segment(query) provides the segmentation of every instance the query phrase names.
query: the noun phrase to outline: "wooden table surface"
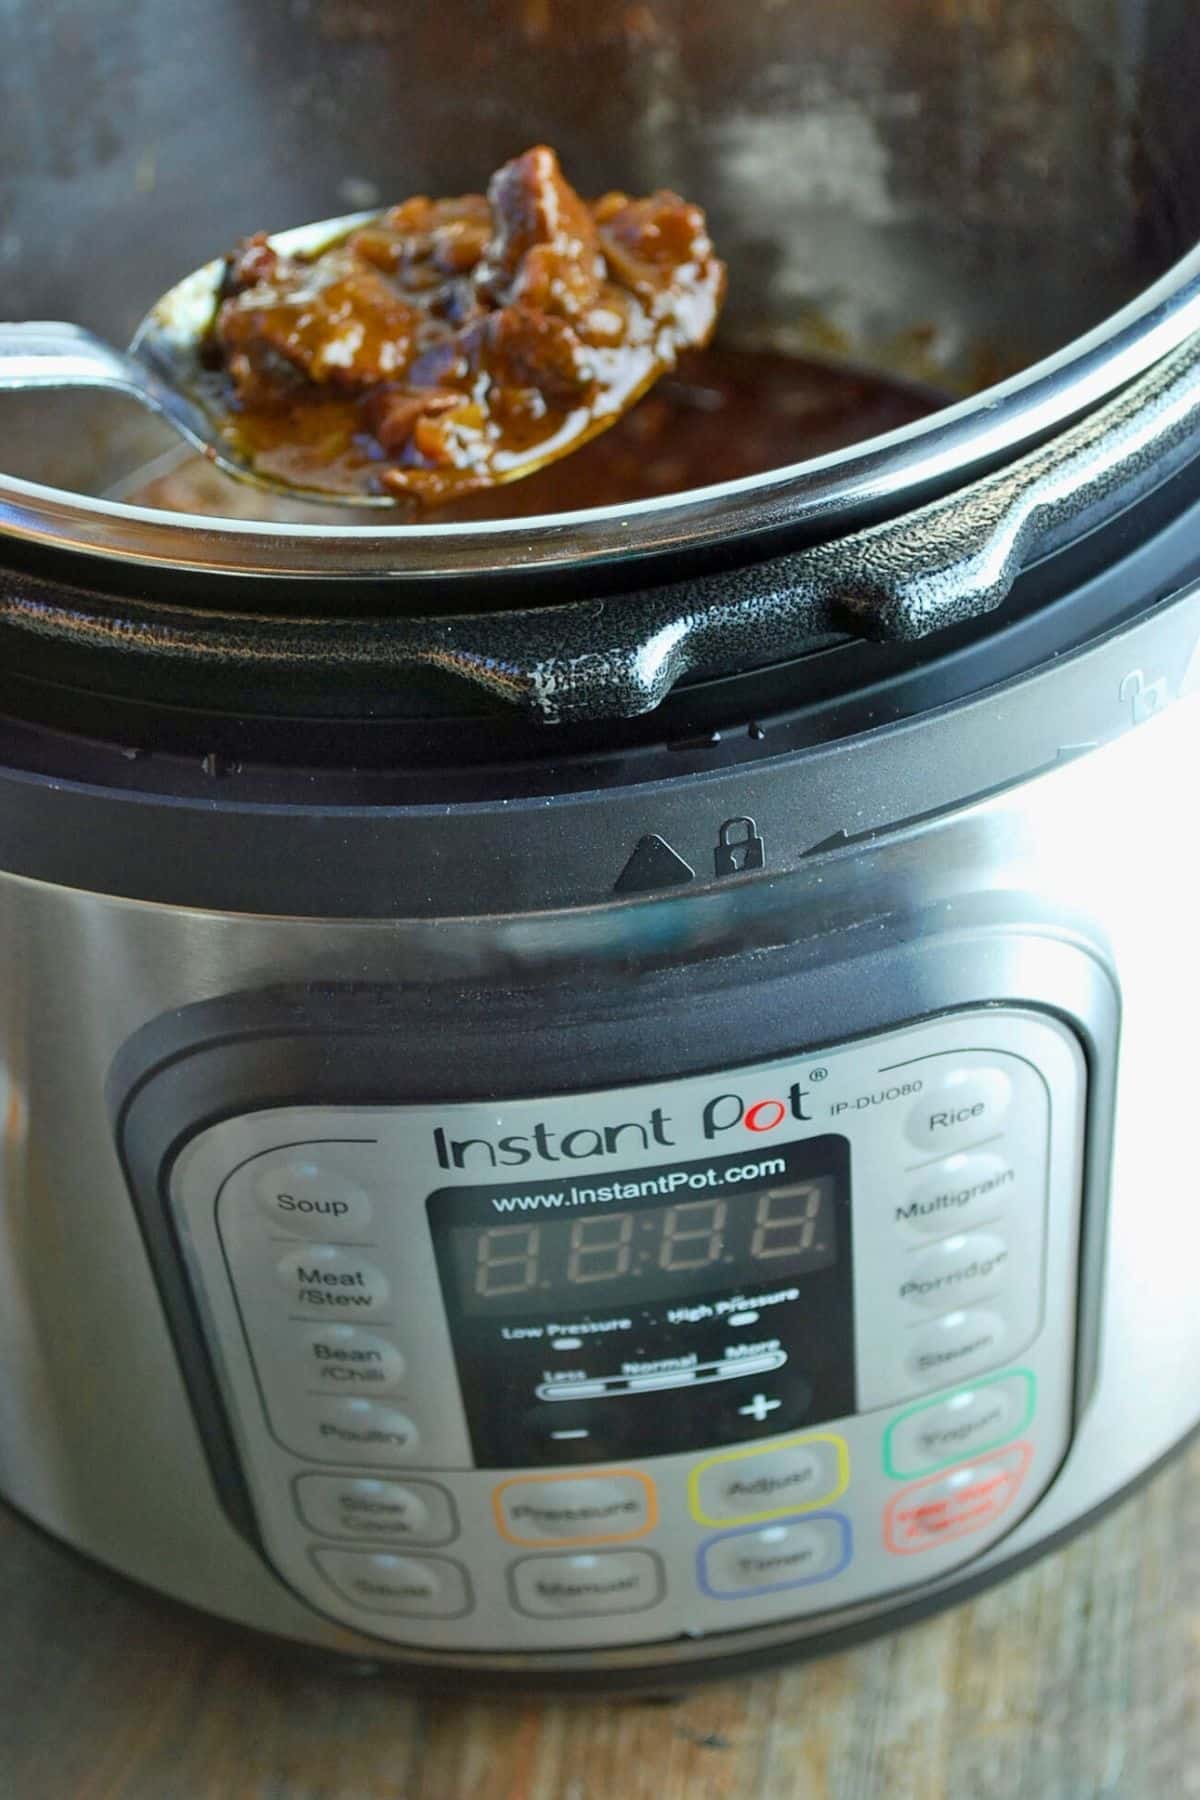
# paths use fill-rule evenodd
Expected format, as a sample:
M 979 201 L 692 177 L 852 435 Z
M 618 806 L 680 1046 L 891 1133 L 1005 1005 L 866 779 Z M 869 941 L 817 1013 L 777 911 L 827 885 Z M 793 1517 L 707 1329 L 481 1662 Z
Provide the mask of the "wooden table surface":
M 5 1800 L 565 1800 L 1091 1800 L 1177 1800 L 1200 1794 L 1200 1448 L 1195 1449 L 1069 1547 L 967 1605 L 845 1655 L 696 1690 L 674 1703 L 427 1700 L 411 1697 L 392 1679 L 314 1663 L 166 1603 L 81 1563 L 0 1508 L 0 1795 Z

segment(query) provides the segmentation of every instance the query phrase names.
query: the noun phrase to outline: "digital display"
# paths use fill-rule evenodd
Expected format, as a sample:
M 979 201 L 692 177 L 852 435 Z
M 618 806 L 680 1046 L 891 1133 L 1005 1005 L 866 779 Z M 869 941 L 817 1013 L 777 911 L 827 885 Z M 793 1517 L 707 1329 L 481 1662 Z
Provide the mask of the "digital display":
M 451 1230 L 450 1241 L 460 1309 L 467 1314 L 509 1314 L 569 1308 L 622 1306 L 796 1276 L 831 1265 L 837 1254 L 831 1179 L 826 1177 L 767 1186 L 752 1194 L 683 1200 L 637 1208 L 583 1212 L 577 1217 L 548 1217 Z

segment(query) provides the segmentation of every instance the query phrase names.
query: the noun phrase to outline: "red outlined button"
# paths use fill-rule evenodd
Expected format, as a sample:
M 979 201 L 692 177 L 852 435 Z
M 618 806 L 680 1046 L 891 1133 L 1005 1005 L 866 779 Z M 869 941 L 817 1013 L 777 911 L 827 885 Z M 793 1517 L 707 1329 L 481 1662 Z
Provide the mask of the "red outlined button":
M 889 1504 L 884 1515 L 884 1537 L 888 1550 L 895 1554 L 913 1554 L 932 1549 L 942 1543 L 979 1531 L 995 1522 L 1005 1512 L 1017 1494 L 1034 1455 L 1033 1446 L 1027 1442 L 1019 1442 L 904 1488 Z

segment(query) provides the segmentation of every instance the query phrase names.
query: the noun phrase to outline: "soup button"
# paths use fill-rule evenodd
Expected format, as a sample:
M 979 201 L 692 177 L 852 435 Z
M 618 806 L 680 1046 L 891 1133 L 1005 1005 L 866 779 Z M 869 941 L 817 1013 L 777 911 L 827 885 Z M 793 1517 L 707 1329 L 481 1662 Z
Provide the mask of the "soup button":
M 372 1220 L 373 1201 L 363 1187 L 344 1174 L 306 1158 L 294 1157 L 282 1162 L 273 1161 L 258 1174 L 254 1185 L 259 1208 L 273 1226 L 291 1235 L 324 1239 L 352 1239 L 365 1237 Z

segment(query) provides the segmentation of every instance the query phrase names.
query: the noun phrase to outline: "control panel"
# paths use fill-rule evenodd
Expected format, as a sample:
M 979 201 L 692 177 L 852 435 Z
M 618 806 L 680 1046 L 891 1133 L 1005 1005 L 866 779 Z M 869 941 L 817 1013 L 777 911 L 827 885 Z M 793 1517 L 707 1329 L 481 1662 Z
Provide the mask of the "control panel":
M 722 1073 L 594 1093 L 442 1105 L 285 1105 L 245 1111 L 195 1131 L 169 1167 L 161 1201 L 265 1555 L 286 1583 L 321 1613 L 395 1644 L 450 1650 L 584 1649 L 723 1632 L 843 1608 L 936 1580 L 981 1553 L 1032 1507 L 1063 1460 L 1071 1432 L 1087 1064 L 1075 1035 L 1051 1013 L 998 1005 L 939 1017 L 838 1048 Z

